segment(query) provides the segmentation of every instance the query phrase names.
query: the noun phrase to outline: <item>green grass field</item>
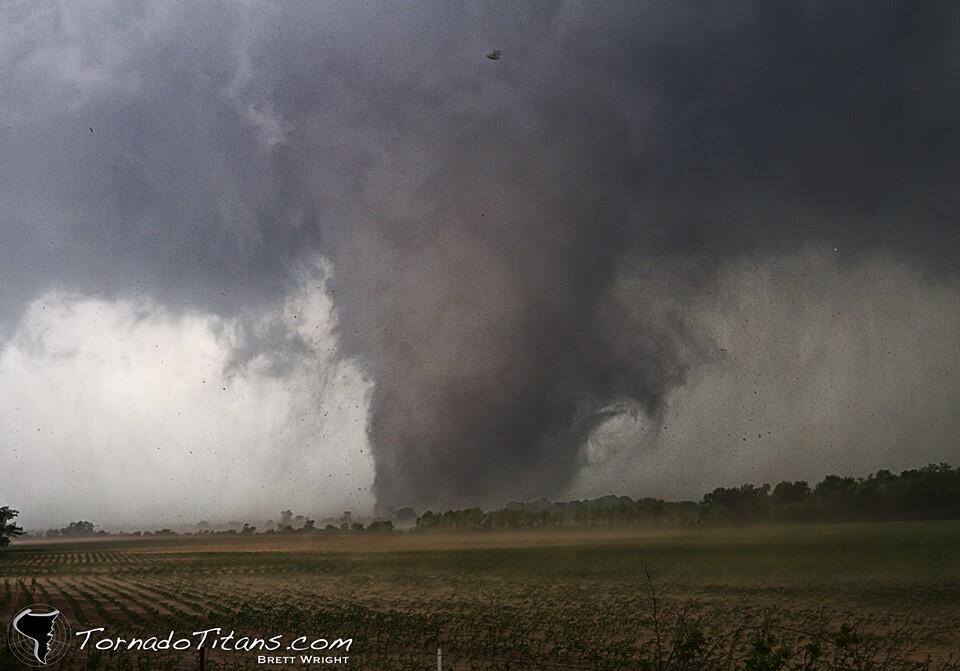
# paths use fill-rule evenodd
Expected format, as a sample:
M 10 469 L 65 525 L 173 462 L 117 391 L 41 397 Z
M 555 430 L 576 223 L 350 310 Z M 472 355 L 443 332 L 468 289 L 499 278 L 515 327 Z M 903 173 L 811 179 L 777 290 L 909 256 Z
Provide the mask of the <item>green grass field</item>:
M 103 626 L 112 635 L 165 635 L 172 629 L 182 634 L 218 625 L 248 635 L 296 635 L 354 638 L 348 669 L 436 669 L 436 648 L 443 648 L 444 669 L 632 669 L 729 668 L 884 669 L 951 668 L 950 655 L 960 654 L 960 522 L 816 525 L 673 531 L 570 531 L 537 533 L 344 535 L 300 537 L 212 537 L 17 544 L 0 554 L 0 614 L 5 626 L 20 607 L 37 602 L 55 605 L 69 618 L 74 630 Z M 74 648 L 59 668 L 197 668 L 197 653 L 82 652 Z M 207 668 L 257 668 L 256 653 L 213 651 L 207 655 Z M 4 648 L 0 668 L 17 668 Z

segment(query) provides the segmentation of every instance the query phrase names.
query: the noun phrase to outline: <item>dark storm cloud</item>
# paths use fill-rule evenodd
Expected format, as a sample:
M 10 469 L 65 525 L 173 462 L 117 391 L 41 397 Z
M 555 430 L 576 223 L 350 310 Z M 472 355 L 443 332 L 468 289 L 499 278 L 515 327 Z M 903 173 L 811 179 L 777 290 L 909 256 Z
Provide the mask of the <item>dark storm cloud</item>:
M 6 133 L 2 136 L 4 224 L 3 302 L 13 309 L 52 282 L 106 294 L 148 290 L 175 304 L 194 304 L 231 310 L 275 292 L 289 260 L 314 236 L 311 230 L 290 231 L 291 220 L 277 217 L 280 189 L 257 133 L 242 119 L 242 109 L 228 91 L 237 73 L 237 41 L 244 28 L 241 15 L 207 3 L 166 11 L 150 5 L 89 3 L 62 6 L 40 3 L 6 10 L 5 73 L 0 89 Z
M 691 298 L 710 291 L 716 269 L 742 254 L 773 254 L 817 241 L 863 256 L 879 250 L 908 258 L 934 273 L 953 272 L 960 261 L 958 174 L 960 10 L 948 3 L 669 3 L 609 4 L 338 4 L 21 6 L 8 8 L 3 50 L 0 198 L 4 204 L 0 298 L 8 321 L 24 301 L 53 283 L 106 295 L 145 290 L 172 305 L 239 314 L 285 292 L 297 260 L 318 252 L 330 259 L 341 355 L 356 358 L 374 381 L 369 430 L 377 467 L 375 490 L 383 505 L 482 502 L 560 492 L 581 466 L 583 438 L 613 413 L 639 411 L 657 419 L 669 392 L 717 352 L 690 314 Z M 483 58 L 494 47 L 503 50 L 499 61 Z

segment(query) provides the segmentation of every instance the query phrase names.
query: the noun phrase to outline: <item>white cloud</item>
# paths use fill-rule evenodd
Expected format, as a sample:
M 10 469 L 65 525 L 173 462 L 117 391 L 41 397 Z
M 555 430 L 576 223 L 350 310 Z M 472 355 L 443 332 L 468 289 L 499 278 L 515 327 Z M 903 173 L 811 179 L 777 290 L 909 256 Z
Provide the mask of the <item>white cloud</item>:
M 26 526 L 60 525 L 80 517 L 104 524 L 169 523 L 273 517 L 284 507 L 312 515 L 370 508 L 373 471 L 365 436 L 368 384 L 353 365 L 332 358 L 334 317 L 321 282 L 314 279 L 295 290 L 275 312 L 261 317 L 303 337 L 309 347 L 302 359 L 279 374 L 270 354 L 263 353 L 235 366 L 235 353 L 246 344 L 239 324 L 204 313 L 174 313 L 146 298 L 111 301 L 54 290 L 34 301 L 0 352 L 0 470 L 3 476 L 3 504 L 19 508 Z

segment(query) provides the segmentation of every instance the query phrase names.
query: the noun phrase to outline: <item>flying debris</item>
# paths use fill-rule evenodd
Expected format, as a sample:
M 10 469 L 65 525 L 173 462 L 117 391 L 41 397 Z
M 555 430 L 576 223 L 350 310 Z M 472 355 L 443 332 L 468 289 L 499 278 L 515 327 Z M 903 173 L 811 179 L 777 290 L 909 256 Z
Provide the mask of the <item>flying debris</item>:
M 497 49 L 487 54 L 486 57 L 491 60 L 501 60 L 501 50 Z

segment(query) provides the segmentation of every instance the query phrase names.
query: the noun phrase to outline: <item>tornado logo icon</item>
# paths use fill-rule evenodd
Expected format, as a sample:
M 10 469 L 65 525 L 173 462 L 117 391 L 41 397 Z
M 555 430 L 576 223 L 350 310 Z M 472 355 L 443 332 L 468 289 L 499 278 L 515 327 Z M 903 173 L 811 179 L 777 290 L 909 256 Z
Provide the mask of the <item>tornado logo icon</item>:
M 13 655 L 20 661 L 30 666 L 38 667 L 47 666 L 60 660 L 66 653 L 69 643 L 70 629 L 66 619 L 58 609 L 44 604 L 33 604 L 22 609 L 14 615 L 7 633 L 8 646 Z

